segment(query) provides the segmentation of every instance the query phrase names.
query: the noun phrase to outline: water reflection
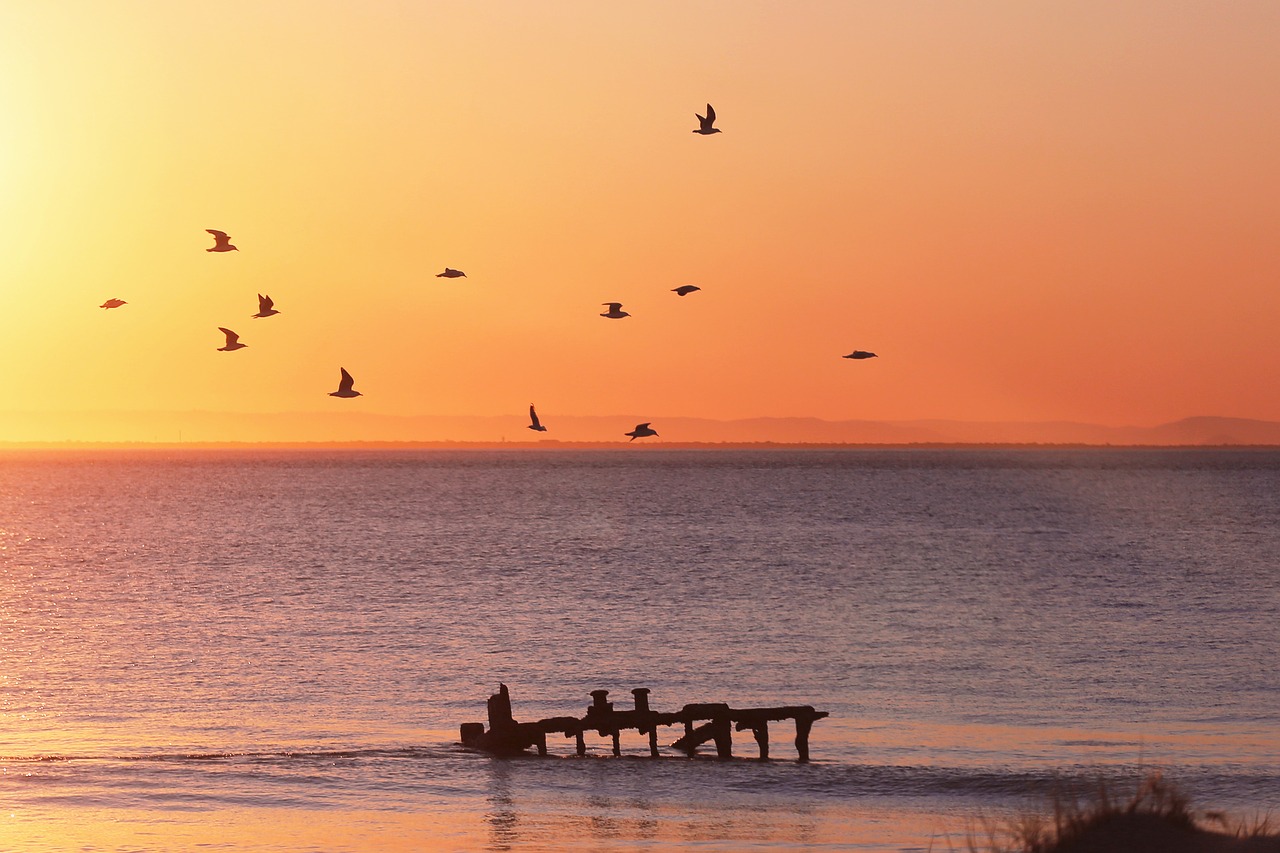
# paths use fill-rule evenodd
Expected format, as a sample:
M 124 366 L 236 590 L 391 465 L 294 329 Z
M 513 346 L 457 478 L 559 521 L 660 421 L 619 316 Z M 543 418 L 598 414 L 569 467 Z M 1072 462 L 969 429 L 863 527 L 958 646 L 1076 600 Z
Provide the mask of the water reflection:
M 488 804 L 484 818 L 488 828 L 489 838 L 488 849 L 501 851 L 510 850 L 519 840 L 519 818 L 511 792 L 511 763 L 503 760 L 494 760 L 490 762 Z
M 485 774 L 487 786 L 483 819 L 488 851 L 506 851 L 522 847 L 550 845 L 567 848 L 612 849 L 658 844 L 668 847 L 719 845 L 788 849 L 806 845 L 839 843 L 848 839 L 849 810 L 845 805 L 826 807 L 762 792 L 735 794 L 734 774 L 726 766 L 710 767 L 704 763 L 670 759 L 652 763 L 604 758 L 561 757 L 546 760 L 489 759 Z

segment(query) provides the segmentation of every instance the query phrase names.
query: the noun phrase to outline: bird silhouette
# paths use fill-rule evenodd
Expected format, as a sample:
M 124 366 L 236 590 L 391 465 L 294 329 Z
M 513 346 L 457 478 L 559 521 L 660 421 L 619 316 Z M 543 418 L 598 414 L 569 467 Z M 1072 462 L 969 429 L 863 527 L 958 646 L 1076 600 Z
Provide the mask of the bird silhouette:
M 530 425 L 527 428 L 534 431 L 544 432 L 548 430 L 540 421 L 532 403 L 529 408 L 529 414 L 531 421 Z
M 274 305 L 273 301 L 268 295 L 258 294 L 259 309 L 257 313 L 251 316 L 255 318 L 265 318 L 280 313 L 278 310 L 274 309 Z
M 354 390 L 353 386 L 354 382 L 353 378 L 344 368 L 340 368 L 341 377 L 338 390 L 334 392 L 329 392 L 329 396 L 345 398 L 350 398 L 362 396 L 360 392 Z
M 126 301 L 116 298 L 109 299 L 98 307 L 105 309 L 110 309 L 119 307 L 127 304 Z
M 436 275 L 436 277 L 454 278 L 467 276 L 464 272 L 446 267 L 444 271 Z
M 224 333 L 226 337 L 226 342 L 224 346 L 218 348 L 218 351 L 224 351 L 229 352 L 248 346 L 239 342 L 237 333 L 223 327 L 218 327 L 220 331 Z
M 713 127 L 716 117 L 713 107 L 708 103 L 706 109 L 706 117 L 695 113 L 700 123 L 700 127 L 692 132 L 703 135 L 708 135 L 721 132 L 721 130 Z
M 671 291 L 682 297 L 694 292 L 698 291 L 702 288 L 694 285 L 683 285 L 676 288 Z
M 650 427 L 650 422 L 645 422 L 637 425 L 633 431 L 623 434 L 631 437 L 629 441 L 633 441 L 637 438 L 640 438 L 659 435 L 658 433 Z
M 608 303 L 601 303 L 611 309 L 607 312 L 599 315 L 600 316 L 613 319 L 620 319 L 630 316 L 628 312 L 621 311 L 622 303 L 612 302 Z
M 208 252 L 219 252 L 238 251 L 238 248 L 230 243 L 230 239 L 226 232 L 212 229 L 206 229 L 206 231 L 215 237 L 215 245 L 205 250 Z
M 851 353 L 843 356 L 841 358 L 854 359 L 865 359 L 878 357 L 876 353 L 866 351 L 856 350 Z

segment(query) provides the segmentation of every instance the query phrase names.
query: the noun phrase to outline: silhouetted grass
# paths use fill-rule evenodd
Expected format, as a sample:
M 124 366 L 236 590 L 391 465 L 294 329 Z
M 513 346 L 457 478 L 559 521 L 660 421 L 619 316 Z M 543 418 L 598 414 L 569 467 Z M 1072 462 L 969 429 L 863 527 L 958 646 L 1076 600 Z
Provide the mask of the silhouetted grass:
M 979 842 L 971 831 L 967 844 L 971 853 L 1121 853 L 1213 853 L 1231 851 L 1255 853 L 1280 853 L 1280 835 L 1274 833 L 1269 816 L 1233 821 L 1221 812 L 1206 812 L 1200 821 L 1191 808 L 1188 797 L 1176 786 L 1157 773 L 1148 776 L 1131 796 L 1121 796 L 1104 780 L 1099 780 L 1095 791 L 1085 799 L 1061 789 L 1051 798 L 1051 816 L 1036 814 L 1023 816 L 1004 826 L 984 824 L 985 844 Z M 1218 824 L 1218 829 L 1211 829 L 1205 824 Z

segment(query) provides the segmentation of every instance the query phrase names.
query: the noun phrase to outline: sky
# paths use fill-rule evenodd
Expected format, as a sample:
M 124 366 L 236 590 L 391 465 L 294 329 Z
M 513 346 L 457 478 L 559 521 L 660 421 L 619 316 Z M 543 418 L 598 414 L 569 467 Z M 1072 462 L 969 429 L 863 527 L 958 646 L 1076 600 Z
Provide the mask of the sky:
M 0 364 L 5 365 L 0 440 L 95 438 L 106 412 L 291 413 L 311 427 L 336 414 L 522 416 L 532 401 L 543 416 L 631 415 L 714 418 L 1057 420 L 1143 426 L 1201 414 L 1280 420 L 1280 286 L 1280 50 L 1280 6 L 1272 2 L 643 2 L 112 2 L 0 2 Z M 44 413 L 40 435 L 15 434 L 5 413 Z M 333 399 L 340 365 L 354 374 L 360 399 Z M 210 228 L 227 231 L 240 251 L 208 254 Z M 691 134 L 709 101 L 722 134 Z M 273 296 L 280 315 L 254 320 L 258 292 Z M 236 330 L 248 348 L 225 354 L 219 325 Z M 601 319 L 605 301 L 621 301 L 631 318 Z M 864 362 L 839 358 L 856 348 L 880 354 Z M 685 283 L 703 288 L 683 299 L 669 291 Z M 467 278 L 435 278 L 448 265 Z

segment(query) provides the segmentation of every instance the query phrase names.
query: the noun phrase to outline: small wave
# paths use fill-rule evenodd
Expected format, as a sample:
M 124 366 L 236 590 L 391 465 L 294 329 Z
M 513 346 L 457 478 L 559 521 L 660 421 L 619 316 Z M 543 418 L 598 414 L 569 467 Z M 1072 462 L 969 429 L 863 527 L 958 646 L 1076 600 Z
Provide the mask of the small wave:
M 300 749 L 188 752 L 167 752 L 132 754 L 52 754 L 0 756 L 0 763 L 106 762 L 168 762 L 173 763 L 260 760 L 277 760 L 324 761 L 346 759 L 350 760 L 388 758 L 421 759 L 440 753 L 441 747 L 403 747 L 336 750 L 316 750 Z
M 58 754 L 0 756 L 0 765 L 81 762 L 94 765 L 169 764 L 196 767 L 214 765 L 247 768 L 275 768 L 295 775 L 301 770 L 316 783 L 349 779 L 339 768 L 353 763 L 420 762 L 441 767 L 447 762 L 462 762 L 441 773 L 428 773 L 434 784 L 499 765 L 520 778 L 526 777 L 540 786 L 574 788 L 585 780 L 581 770 L 590 766 L 592 778 L 601 771 L 623 778 L 642 778 L 659 787 L 681 790 L 690 785 L 700 788 L 722 786 L 744 793 L 847 799 L 856 798 L 926 799 L 940 796 L 982 801 L 1069 796 L 1094 792 L 1100 783 L 1118 790 L 1137 784 L 1156 767 L 1133 765 L 1067 765 L 1027 771 L 995 766 L 972 767 L 866 764 L 818 760 L 808 764 L 787 760 L 760 761 L 746 756 L 724 761 L 707 754 L 694 759 L 672 754 L 660 758 L 554 755 L 544 760 L 530 754 L 525 760 L 496 759 L 450 743 L 422 746 L 381 748 L 190 751 L 120 754 Z M 1280 778 L 1254 768 L 1164 767 L 1170 777 L 1190 790 L 1280 797 Z

